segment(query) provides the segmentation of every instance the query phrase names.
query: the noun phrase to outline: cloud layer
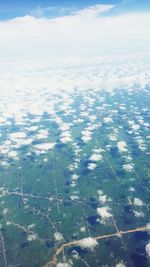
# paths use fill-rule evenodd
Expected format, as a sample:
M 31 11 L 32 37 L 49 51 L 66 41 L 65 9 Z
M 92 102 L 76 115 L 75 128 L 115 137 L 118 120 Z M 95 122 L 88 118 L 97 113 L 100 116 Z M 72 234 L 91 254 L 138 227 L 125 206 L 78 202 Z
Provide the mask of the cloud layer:
M 30 55 L 40 55 L 49 54 L 50 56 L 55 55 L 81 55 L 98 54 L 110 52 L 115 52 L 128 50 L 143 49 L 146 47 L 150 46 L 150 17 L 149 13 L 132 13 L 110 16 L 108 11 L 114 8 L 110 5 L 96 5 L 78 11 L 68 16 L 59 17 L 51 19 L 42 18 L 38 18 L 31 16 L 19 17 L 12 20 L 0 22 L 0 33 L 1 39 L 0 46 L 0 50 L 3 55 Z

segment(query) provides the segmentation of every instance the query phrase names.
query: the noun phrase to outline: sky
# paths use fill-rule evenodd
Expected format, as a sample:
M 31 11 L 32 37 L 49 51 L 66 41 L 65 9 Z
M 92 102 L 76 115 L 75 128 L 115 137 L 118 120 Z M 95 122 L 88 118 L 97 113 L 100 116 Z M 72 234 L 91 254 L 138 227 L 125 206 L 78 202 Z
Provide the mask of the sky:
M 6 0 L 4 1 L 0 1 L 0 17 L 2 20 L 6 20 L 12 18 L 20 16 L 24 16 L 28 14 L 35 14 L 33 15 L 38 16 L 40 15 L 40 11 L 44 13 L 47 17 L 53 17 L 62 15 L 67 15 L 73 10 L 84 8 L 90 5 L 103 4 L 117 4 L 121 2 L 118 0 L 108 0 L 100 1 L 96 0 L 92 1 L 86 0 L 80 0 L 82 1 L 76 0 L 46 0 L 43 1 L 39 0 L 25 0 L 27 1 L 21 0 L 16 0 L 12 1 L 10 0 Z
M 41 14 L 47 17 L 48 18 L 65 15 L 69 15 L 70 13 L 71 12 L 80 9 L 85 8 L 89 6 L 93 6 L 97 4 L 102 4 L 108 5 L 106 4 L 114 5 L 115 7 L 115 11 L 118 12 L 145 11 L 150 9 L 150 1 L 148 0 L 93 0 L 25 0 L 27 1 L 21 0 L 4 0 L 6 1 L 0 0 L 0 19 L 3 20 L 11 19 L 11 18 L 34 14 L 36 16 L 41 16 Z
M 0 57 L 25 56 L 42 56 L 46 55 L 53 56 L 61 56 L 92 55 L 96 55 L 108 53 L 112 53 L 139 50 L 144 50 L 150 47 L 150 0 L 95 0 L 91 1 L 87 0 L 54 0 L 25 0 L 6 0 L 4 1 L 0 0 Z

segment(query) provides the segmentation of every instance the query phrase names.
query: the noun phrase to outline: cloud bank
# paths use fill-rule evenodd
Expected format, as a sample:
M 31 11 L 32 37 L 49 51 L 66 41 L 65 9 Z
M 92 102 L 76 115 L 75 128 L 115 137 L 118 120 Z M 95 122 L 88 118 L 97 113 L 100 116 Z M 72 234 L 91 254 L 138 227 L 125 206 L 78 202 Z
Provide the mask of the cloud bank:
M 29 55 L 27 56 L 36 55 L 48 55 L 52 56 L 57 55 L 57 56 L 64 55 L 95 55 L 103 53 L 108 53 L 128 50 L 143 49 L 150 46 L 150 14 L 145 12 L 137 13 L 130 13 L 111 16 L 109 12 L 115 7 L 111 5 L 96 5 L 75 12 L 67 16 L 60 17 L 49 19 L 43 18 L 39 18 L 32 16 L 27 16 L 15 18 L 7 21 L 0 21 L 0 35 L 1 39 L 0 46 L 1 55 L 9 56 L 10 55 Z

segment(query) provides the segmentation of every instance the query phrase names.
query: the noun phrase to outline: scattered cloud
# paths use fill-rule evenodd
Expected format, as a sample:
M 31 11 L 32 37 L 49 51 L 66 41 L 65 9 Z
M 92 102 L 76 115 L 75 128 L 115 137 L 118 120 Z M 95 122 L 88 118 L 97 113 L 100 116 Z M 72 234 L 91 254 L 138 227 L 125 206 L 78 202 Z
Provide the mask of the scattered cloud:
M 122 152 L 126 152 L 127 150 L 126 146 L 127 148 L 127 146 L 125 141 L 119 141 L 117 144 L 118 149 L 120 153 Z
M 108 207 L 100 207 L 102 208 L 97 208 L 97 211 L 98 215 L 105 219 L 107 219 L 113 216 L 112 215 L 110 212 L 111 209 Z
M 149 258 L 150 256 L 150 242 L 146 245 L 145 249 L 148 256 Z
M 122 260 L 121 262 L 117 263 L 116 266 L 117 267 L 126 267 L 126 266 L 123 262 Z
M 81 240 L 80 241 L 79 243 L 80 247 L 85 248 L 87 248 L 93 250 L 98 244 L 98 243 L 94 238 L 90 237 L 86 238 L 85 238 Z

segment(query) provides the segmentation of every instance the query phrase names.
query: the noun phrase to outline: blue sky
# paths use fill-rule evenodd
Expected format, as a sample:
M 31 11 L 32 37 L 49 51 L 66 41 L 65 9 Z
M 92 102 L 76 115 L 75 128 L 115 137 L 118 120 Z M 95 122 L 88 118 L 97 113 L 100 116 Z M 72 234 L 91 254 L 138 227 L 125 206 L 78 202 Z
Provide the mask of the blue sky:
M 115 5 L 115 7 L 112 13 L 119 13 L 137 11 L 142 11 L 149 10 L 150 8 L 150 1 L 148 0 L 92 0 L 94 1 L 86 0 L 12 0 L 0 0 L 0 20 L 6 20 L 17 17 L 28 15 L 37 16 L 35 17 L 42 16 L 48 18 L 56 17 L 65 15 L 69 15 L 70 13 L 79 9 L 85 8 L 88 6 L 92 6 L 98 4 L 110 4 Z

